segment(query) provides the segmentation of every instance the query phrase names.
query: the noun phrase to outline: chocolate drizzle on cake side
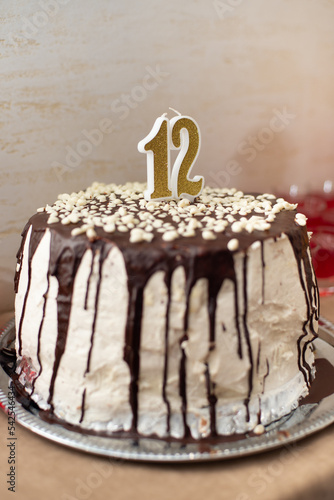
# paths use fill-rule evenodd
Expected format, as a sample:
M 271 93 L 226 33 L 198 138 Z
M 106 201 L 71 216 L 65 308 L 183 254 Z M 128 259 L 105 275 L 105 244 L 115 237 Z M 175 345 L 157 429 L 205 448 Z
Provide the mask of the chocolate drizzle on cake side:
M 297 232 L 288 234 L 290 241 L 296 257 L 301 285 L 305 295 L 305 300 L 307 307 L 307 319 L 303 325 L 303 333 L 298 340 L 299 368 L 303 375 L 306 383 L 309 388 L 312 380 L 312 369 L 306 361 L 305 356 L 306 350 L 308 346 L 317 335 L 315 328 L 315 324 L 319 318 L 319 291 L 316 282 L 315 276 L 313 271 L 308 253 L 309 249 L 308 242 L 308 236 L 306 232 Z M 305 282 L 302 271 L 302 266 L 305 270 L 306 282 Z M 308 340 L 309 333 L 313 334 Z
M 215 351 L 216 341 L 216 311 L 218 294 L 225 280 L 230 280 L 234 288 L 235 325 L 238 337 L 237 342 L 237 357 L 249 360 L 248 381 L 248 392 L 245 400 L 246 418 L 250 419 L 248 405 L 252 395 L 254 373 L 258 371 L 260 351 L 253 354 L 248 323 L 248 292 L 247 283 L 248 261 L 248 249 L 256 240 L 261 242 L 262 288 L 261 302 L 265 303 L 266 288 L 264 283 L 266 260 L 264 241 L 286 234 L 289 238 L 295 255 L 307 310 L 307 319 L 303 326 L 303 333 L 298 340 L 298 365 L 308 387 L 312 379 L 312 367 L 306 362 L 306 349 L 315 336 L 319 302 L 318 291 L 308 252 L 308 238 L 306 228 L 294 225 L 295 210 L 278 212 L 275 223 L 267 231 L 240 232 L 237 236 L 239 242 L 238 252 L 242 252 L 242 290 L 238 290 L 234 256 L 235 252 L 228 250 L 227 243 L 236 236 L 228 226 L 225 232 L 220 232 L 215 240 L 206 241 L 198 234 L 189 238 L 181 238 L 170 242 L 162 240 L 161 235 L 155 228 L 152 242 L 129 243 L 128 235 L 117 231 L 111 235 L 97 226 L 94 241 L 88 239 L 85 234 L 71 237 L 73 227 L 80 227 L 80 223 L 70 226 L 59 223 L 47 225 L 48 215 L 41 212 L 32 217 L 24 230 L 22 243 L 18 256 L 19 267 L 16 276 L 16 290 L 19 282 L 26 236 L 31 228 L 28 252 L 28 282 L 17 334 L 18 342 L 18 356 L 22 356 L 22 330 L 24 326 L 25 308 L 30 292 L 32 260 L 47 228 L 51 234 L 48 286 L 43 300 L 48 294 L 50 276 L 56 277 L 58 284 L 57 307 L 58 329 L 48 401 L 52 413 L 55 386 L 61 361 L 66 348 L 74 282 L 82 258 L 87 249 L 92 249 L 92 274 L 95 256 L 98 255 L 99 276 L 96 288 L 94 320 L 92 326 L 90 345 L 85 375 L 89 374 L 98 312 L 103 263 L 115 245 L 122 253 L 127 274 L 129 298 L 126 328 L 124 334 L 124 359 L 129 367 L 130 375 L 129 398 L 132 414 L 131 432 L 136 433 L 138 429 L 138 398 L 141 356 L 141 332 L 143 309 L 144 291 L 150 277 L 159 271 L 163 271 L 167 290 L 167 313 L 164 343 L 164 356 L 162 398 L 166 408 L 166 432 L 170 432 L 171 407 L 166 390 L 169 366 L 168 346 L 169 342 L 169 315 L 173 272 L 180 266 L 184 269 L 186 284 L 185 296 L 186 300 L 185 314 L 183 320 L 184 328 L 179 340 L 180 357 L 178 386 L 181 399 L 184 437 L 188 438 L 191 434 L 187 417 L 187 355 L 182 343 L 188 339 L 189 309 L 191 291 L 200 278 L 206 278 L 208 282 L 208 296 L 207 307 L 209 322 L 209 352 Z M 215 384 L 211 376 L 209 363 L 205 363 L 205 381 L 210 419 L 210 433 L 211 437 L 217 436 Z M 43 367 L 39 356 L 45 308 L 44 302 L 43 318 L 39 327 L 37 352 L 40 365 L 37 377 L 41 374 Z M 86 388 L 82 395 L 82 406 L 80 423 L 85 421 Z M 91 274 L 88 279 L 85 297 L 85 309 L 87 305 Z M 167 214 L 166 221 L 172 218 Z M 267 360 L 267 377 L 269 369 Z

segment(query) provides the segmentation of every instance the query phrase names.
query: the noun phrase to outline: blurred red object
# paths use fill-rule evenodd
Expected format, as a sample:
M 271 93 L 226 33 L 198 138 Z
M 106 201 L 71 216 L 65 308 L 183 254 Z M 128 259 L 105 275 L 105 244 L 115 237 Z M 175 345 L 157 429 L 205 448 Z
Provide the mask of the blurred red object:
M 304 194 L 300 194 L 297 186 L 291 186 L 289 193 L 282 196 L 292 203 L 298 203 L 298 211 L 305 214 L 308 219 L 307 224 L 308 231 L 313 233 L 310 243 L 311 251 L 314 267 L 318 281 L 321 295 L 328 295 L 334 293 L 334 193 L 332 181 L 325 181 L 323 191 L 308 192 Z

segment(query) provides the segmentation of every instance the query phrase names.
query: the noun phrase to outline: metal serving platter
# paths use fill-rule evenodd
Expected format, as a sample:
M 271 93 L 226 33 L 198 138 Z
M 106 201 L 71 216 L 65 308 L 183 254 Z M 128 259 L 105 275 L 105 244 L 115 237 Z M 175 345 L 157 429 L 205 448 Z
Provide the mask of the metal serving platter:
M 104 437 L 79 433 L 65 428 L 58 424 L 46 422 L 40 418 L 38 410 L 24 408 L 19 401 L 15 400 L 15 418 L 17 423 L 37 434 L 62 445 L 89 453 L 126 460 L 168 463 L 210 461 L 241 457 L 282 447 L 322 430 L 334 422 L 334 393 L 315 404 L 304 404 L 288 415 L 266 427 L 266 432 L 259 436 L 252 435 L 239 440 L 209 444 L 194 444 L 168 443 L 161 440 L 144 438 L 139 439 Z M 334 348 L 330 343 L 334 344 L 334 325 L 323 318 L 320 322 L 319 338 L 314 341 L 316 358 L 326 358 L 334 367 Z M 2 366 L 0 366 L 0 407 L 8 414 L 10 403 L 8 399 L 11 380 Z M 0 332 L 0 350 L 13 348 L 15 336 L 14 320 L 11 320 Z

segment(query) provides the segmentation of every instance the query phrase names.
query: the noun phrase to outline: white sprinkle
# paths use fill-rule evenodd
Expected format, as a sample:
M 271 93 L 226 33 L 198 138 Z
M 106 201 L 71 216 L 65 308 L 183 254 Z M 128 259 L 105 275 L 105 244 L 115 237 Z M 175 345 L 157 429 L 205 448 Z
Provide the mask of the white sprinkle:
M 133 223 L 134 219 L 133 215 L 131 214 L 123 216 L 122 215 L 121 221 L 122 219 L 122 223 L 126 225 L 130 223 Z
M 261 244 L 260 241 L 256 241 L 251 244 L 251 248 L 255 249 L 259 248 Z
M 278 213 L 284 209 L 284 204 L 279 202 L 274 205 L 272 209 L 272 213 L 276 214 L 277 213 Z
M 245 226 L 245 228 L 248 233 L 252 233 L 254 231 L 255 225 L 254 223 L 250 222 L 251 223 L 247 223 Z
M 58 199 L 62 201 L 65 201 L 70 198 L 70 195 L 66 193 L 65 193 L 58 195 Z
M 47 222 L 49 224 L 51 224 L 59 222 L 59 218 L 54 215 L 50 215 Z
M 228 242 L 227 246 L 230 251 L 234 251 L 238 249 L 239 247 L 239 243 L 238 239 L 234 238 Z
M 131 230 L 130 237 L 130 242 L 134 243 L 144 241 L 145 237 L 145 231 L 139 228 L 135 228 Z
M 190 203 L 190 201 L 186 198 L 182 198 L 178 203 L 178 207 L 179 207 L 183 208 L 188 206 Z
M 271 214 L 273 213 L 269 214 L 265 220 L 270 223 L 270 222 L 274 222 L 275 219 L 275 217 L 276 219 L 275 214 Z
M 189 229 L 183 230 L 182 228 L 182 233 L 179 234 L 181 234 L 185 237 L 194 237 L 195 235 L 195 231 L 193 229 Z
M 192 206 L 191 208 L 190 206 L 189 212 L 191 215 L 195 215 L 196 214 L 201 215 L 201 211 L 198 210 L 196 206 Z
M 80 228 L 76 228 L 72 229 L 71 234 L 72 236 L 76 236 L 82 234 L 86 232 L 86 229 L 83 229 L 83 227 L 78 227 Z
M 232 224 L 231 229 L 234 233 L 238 233 L 242 231 L 244 226 L 242 222 L 238 221 L 237 221 Z
M 287 202 L 284 203 L 284 208 L 288 210 L 295 210 L 297 208 L 298 204 L 291 204 Z
M 188 224 L 188 228 L 190 229 L 194 229 L 198 228 L 202 226 L 201 222 L 200 222 L 196 219 L 190 219 L 189 223 Z
M 263 434 L 265 431 L 265 429 L 263 425 L 262 424 L 258 424 L 254 429 L 254 434 L 259 435 Z
M 179 213 L 175 208 L 171 208 L 169 211 L 169 214 L 173 216 L 178 216 L 178 212 Z
M 121 206 L 118 210 L 118 212 L 121 216 L 125 216 L 127 215 L 127 211 L 125 207 Z
M 167 231 L 163 234 L 162 239 L 165 241 L 172 241 L 177 238 L 178 238 L 178 232 L 175 230 L 171 230 L 173 231 Z
M 276 198 L 275 195 L 268 193 L 270 194 L 266 193 L 262 196 L 265 197 L 268 199 L 274 199 Z
M 97 234 L 94 228 L 93 227 L 89 227 L 86 232 L 87 237 L 91 240 L 94 240 L 97 236 Z
M 299 220 L 303 220 L 307 221 L 307 216 L 306 218 L 305 214 L 301 213 L 296 213 L 295 217 L 297 217 L 295 218 Z
M 79 218 L 78 214 L 74 213 L 73 213 L 69 215 L 68 218 L 70 222 L 75 224 L 79 222 Z
M 148 219 L 150 216 L 150 214 L 146 212 L 139 212 L 138 216 L 140 220 L 144 221 Z
M 264 231 L 270 229 L 271 225 L 270 223 L 264 221 L 264 220 L 262 221 L 256 221 L 253 226 L 255 230 Z
M 216 236 L 212 231 L 208 230 L 204 230 L 202 233 L 202 235 L 203 239 L 208 240 L 215 240 L 216 238 Z
M 103 224 L 102 217 L 99 215 L 97 214 L 93 216 L 92 221 L 93 219 L 93 224 L 95 225 L 102 226 Z
M 38 213 L 43 212 L 45 211 L 45 207 L 41 207 L 37 209 L 37 211 Z
M 156 209 L 157 205 L 157 203 L 155 202 L 148 202 L 146 206 L 146 209 L 151 212 L 152 212 Z
M 87 200 L 83 198 L 79 198 L 76 203 L 77 206 L 83 206 L 87 204 Z
M 104 225 L 103 228 L 105 232 L 110 233 L 114 232 L 116 228 L 115 224 L 111 222 L 112 223 L 106 224 Z
M 151 242 L 154 237 L 154 235 L 155 234 L 144 231 L 144 237 L 145 241 Z
M 213 227 L 213 231 L 216 233 L 221 233 L 225 231 L 226 226 L 222 224 L 219 224 L 219 223 Z

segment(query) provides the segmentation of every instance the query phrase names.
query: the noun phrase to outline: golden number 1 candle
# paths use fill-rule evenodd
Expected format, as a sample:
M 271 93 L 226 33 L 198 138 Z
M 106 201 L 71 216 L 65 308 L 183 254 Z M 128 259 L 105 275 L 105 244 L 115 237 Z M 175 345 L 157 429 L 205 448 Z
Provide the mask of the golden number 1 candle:
M 139 142 L 138 147 L 139 151 L 147 154 L 147 189 L 144 194 L 146 199 L 153 199 L 157 200 L 170 199 L 172 196 L 172 192 L 169 188 L 170 184 L 170 162 L 169 133 L 169 121 L 164 115 L 158 118 L 157 118 L 151 131 L 143 140 Z

